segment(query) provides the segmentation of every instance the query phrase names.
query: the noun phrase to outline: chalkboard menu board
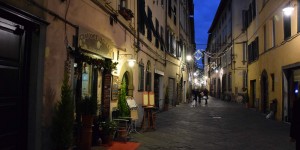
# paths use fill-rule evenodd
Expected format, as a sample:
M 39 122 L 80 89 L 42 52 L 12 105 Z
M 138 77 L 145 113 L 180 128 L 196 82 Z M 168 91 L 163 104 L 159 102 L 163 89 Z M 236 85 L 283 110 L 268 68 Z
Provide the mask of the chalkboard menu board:
M 105 74 L 103 80 L 103 85 L 102 102 L 102 107 L 103 105 L 102 113 L 102 117 L 107 118 L 109 118 L 110 111 L 110 107 L 111 93 L 111 79 L 112 75 L 110 74 Z
M 118 93 L 119 95 L 118 88 L 119 84 L 119 80 L 118 76 L 113 76 L 112 87 L 112 96 L 111 100 L 113 101 L 117 101 L 118 99 L 118 95 L 119 97 Z

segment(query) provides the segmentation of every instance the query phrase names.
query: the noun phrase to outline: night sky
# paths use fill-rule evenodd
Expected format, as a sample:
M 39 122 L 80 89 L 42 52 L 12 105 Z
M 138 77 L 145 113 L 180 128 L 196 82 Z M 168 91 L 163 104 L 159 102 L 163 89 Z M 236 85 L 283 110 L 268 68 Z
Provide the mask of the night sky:
M 194 10 L 195 16 L 194 14 L 195 24 L 195 35 L 196 49 L 205 49 L 206 47 L 208 36 L 208 31 L 210 27 L 217 9 L 220 2 L 220 0 L 194 0 Z M 197 64 L 199 68 L 203 68 L 202 62 L 201 58 L 197 63 Z

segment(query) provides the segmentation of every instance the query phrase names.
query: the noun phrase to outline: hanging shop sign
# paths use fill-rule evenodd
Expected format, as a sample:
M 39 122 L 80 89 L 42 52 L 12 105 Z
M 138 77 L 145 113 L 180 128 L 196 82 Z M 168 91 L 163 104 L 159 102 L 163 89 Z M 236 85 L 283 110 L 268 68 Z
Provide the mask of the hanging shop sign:
M 80 30 L 79 39 L 79 47 L 86 50 L 90 51 L 104 57 L 112 59 L 113 57 L 113 47 L 111 42 L 104 36 L 100 34 L 87 31 L 86 31 L 83 29 Z

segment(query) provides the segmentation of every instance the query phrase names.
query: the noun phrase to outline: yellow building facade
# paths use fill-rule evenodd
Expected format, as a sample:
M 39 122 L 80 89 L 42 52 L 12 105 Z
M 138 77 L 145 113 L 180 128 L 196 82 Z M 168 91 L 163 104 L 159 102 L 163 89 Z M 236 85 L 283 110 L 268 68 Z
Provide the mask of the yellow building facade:
M 275 3 L 269 1 L 257 2 L 256 5 L 257 15 L 249 24 L 247 30 L 248 44 L 255 43 L 255 48 L 247 49 L 250 55 L 250 59 L 248 67 L 248 83 L 250 105 L 258 109 L 263 113 L 268 114 L 272 111 L 275 111 L 275 119 L 289 122 L 291 118 L 291 110 L 294 100 L 298 97 L 299 81 L 299 60 L 300 60 L 298 48 L 299 44 L 299 1 L 292 1 L 282 0 Z M 289 16 L 284 14 L 283 8 L 290 6 L 294 9 Z
M 248 8 L 248 2 L 243 1 L 231 0 L 222 0 L 219 6 L 211 26 L 208 32 L 209 34 L 210 32 L 206 50 L 204 56 L 206 60 L 205 69 L 205 73 L 207 77 L 207 82 L 210 92 L 212 96 L 220 98 L 227 101 L 236 101 L 241 102 L 240 97 L 247 93 L 247 86 L 246 82 L 247 74 L 247 63 L 245 59 L 245 51 L 247 38 L 246 34 L 243 30 L 242 17 L 242 11 L 246 8 Z

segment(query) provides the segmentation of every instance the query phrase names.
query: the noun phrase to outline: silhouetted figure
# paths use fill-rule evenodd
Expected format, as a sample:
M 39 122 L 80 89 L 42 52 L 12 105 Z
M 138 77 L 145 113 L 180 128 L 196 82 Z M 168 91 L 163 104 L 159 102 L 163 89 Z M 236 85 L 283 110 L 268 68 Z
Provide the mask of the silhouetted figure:
M 290 130 L 290 134 L 291 140 L 292 142 L 296 142 L 296 150 L 300 150 L 300 142 L 299 144 L 300 140 L 300 99 L 298 98 L 294 103 L 292 110 L 292 117 Z
M 208 96 L 208 91 L 205 87 L 202 92 L 202 97 L 205 101 L 205 104 L 207 104 Z

